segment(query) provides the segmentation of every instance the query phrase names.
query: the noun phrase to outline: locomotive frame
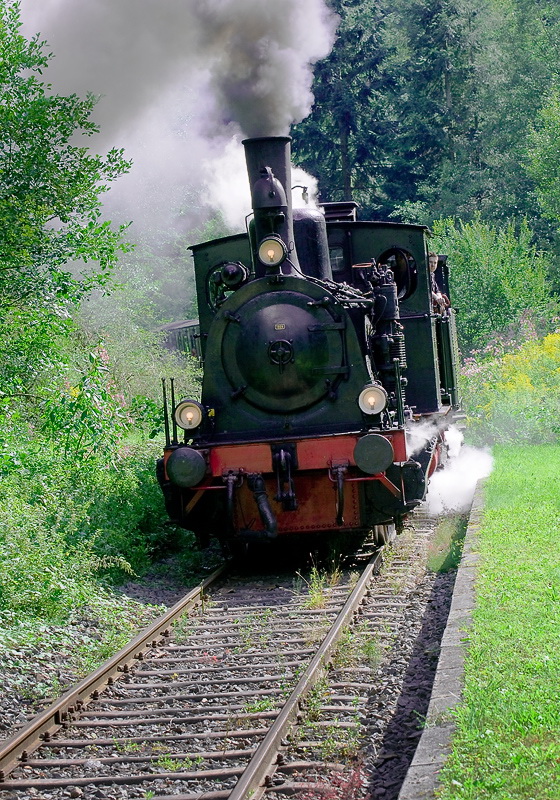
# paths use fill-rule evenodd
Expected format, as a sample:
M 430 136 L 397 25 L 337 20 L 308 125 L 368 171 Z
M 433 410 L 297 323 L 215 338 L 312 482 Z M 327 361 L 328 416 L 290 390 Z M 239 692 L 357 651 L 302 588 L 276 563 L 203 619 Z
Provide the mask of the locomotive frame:
M 457 387 L 458 348 L 453 308 L 434 309 L 428 262 L 428 230 L 425 226 L 356 220 L 356 203 L 327 203 L 320 209 L 291 210 L 289 137 L 266 137 L 244 140 L 254 215 L 246 232 L 193 246 L 200 329 L 199 345 L 204 370 L 201 400 L 175 398 L 173 380 L 168 391 L 164 380 L 165 449 L 156 469 L 170 518 L 195 532 L 199 544 L 205 545 L 212 526 L 226 549 L 234 550 L 236 544 L 294 535 L 377 532 L 381 538 L 424 498 L 428 478 L 445 458 L 445 431 L 454 420 L 460 405 Z M 446 259 L 440 256 L 436 278 L 444 293 L 449 294 Z M 410 434 L 428 422 L 429 432 L 419 450 L 414 451 Z

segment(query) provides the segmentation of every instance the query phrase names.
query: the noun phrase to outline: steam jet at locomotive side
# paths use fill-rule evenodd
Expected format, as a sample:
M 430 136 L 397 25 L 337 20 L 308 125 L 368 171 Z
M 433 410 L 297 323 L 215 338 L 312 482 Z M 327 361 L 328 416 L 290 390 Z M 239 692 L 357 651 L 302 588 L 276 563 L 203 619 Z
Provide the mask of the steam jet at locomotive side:
M 158 463 L 158 476 L 170 518 L 196 533 L 200 544 L 205 544 L 211 528 L 226 546 L 289 535 L 333 532 L 366 533 L 372 529 L 381 537 L 424 498 L 427 482 L 444 452 L 444 433 L 458 407 L 456 373 L 458 360 L 453 309 L 434 312 L 428 264 L 427 229 L 422 226 L 356 220 L 356 203 L 324 204 L 324 214 L 315 209 L 291 210 L 290 137 L 267 137 L 244 140 L 254 213 L 248 232 L 193 246 L 204 371 L 201 400 L 175 398 L 164 390 L 166 444 L 163 458 Z M 433 430 L 418 452 L 412 450 L 406 431 L 430 420 Z M 446 266 L 441 258 L 437 275 L 441 289 L 448 292 Z

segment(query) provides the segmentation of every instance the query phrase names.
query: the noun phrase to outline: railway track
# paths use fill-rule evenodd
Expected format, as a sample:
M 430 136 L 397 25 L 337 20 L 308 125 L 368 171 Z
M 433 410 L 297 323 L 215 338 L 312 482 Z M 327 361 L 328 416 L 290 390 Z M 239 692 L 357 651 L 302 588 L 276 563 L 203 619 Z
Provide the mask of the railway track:
M 221 568 L 112 659 L 0 746 L 0 797 L 40 800 L 71 797 L 104 798 L 141 797 L 156 800 L 208 800 L 321 795 L 335 781 L 324 777 L 344 775 L 366 732 L 371 741 L 376 725 L 375 697 L 385 656 L 393 646 L 423 565 L 427 543 L 436 524 L 420 515 L 413 530 L 405 531 L 388 554 L 376 550 L 362 570 L 346 570 L 327 579 L 318 576 L 294 590 L 273 583 L 252 587 L 229 578 Z

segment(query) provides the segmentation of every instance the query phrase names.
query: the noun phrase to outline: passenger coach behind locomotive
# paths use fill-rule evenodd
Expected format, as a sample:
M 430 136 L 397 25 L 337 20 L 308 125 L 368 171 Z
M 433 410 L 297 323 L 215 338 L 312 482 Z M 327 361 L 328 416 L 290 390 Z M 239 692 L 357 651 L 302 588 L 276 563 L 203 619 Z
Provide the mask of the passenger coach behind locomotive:
M 427 229 L 421 226 L 355 221 L 355 203 L 325 204 L 325 214 L 310 209 L 291 211 L 289 137 L 267 137 L 244 141 L 254 213 L 248 232 L 193 246 L 204 370 L 201 402 L 185 398 L 176 404 L 172 383 L 170 424 L 165 398 L 167 440 L 163 459 L 157 465 L 169 515 L 183 527 L 194 530 L 203 545 L 210 530 L 227 542 L 273 539 L 283 535 L 334 531 L 387 533 L 388 527 L 418 504 L 425 494 L 426 480 L 437 465 L 444 431 L 458 405 L 455 380 L 457 356 L 453 310 L 441 315 L 433 312 L 427 260 Z M 419 453 L 410 452 L 405 429 L 427 419 L 436 420 L 439 430 Z M 441 288 L 449 294 L 443 263 L 437 275 Z

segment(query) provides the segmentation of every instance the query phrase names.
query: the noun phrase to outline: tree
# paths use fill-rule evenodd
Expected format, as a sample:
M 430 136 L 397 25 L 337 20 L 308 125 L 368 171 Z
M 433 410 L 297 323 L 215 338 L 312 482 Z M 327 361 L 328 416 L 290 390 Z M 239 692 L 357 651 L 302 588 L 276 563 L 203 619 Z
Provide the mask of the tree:
M 360 202 L 366 214 L 379 206 L 379 187 L 376 180 L 379 163 L 384 157 L 380 142 L 386 130 L 386 102 L 383 95 L 387 90 L 387 79 L 383 65 L 388 53 L 383 40 L 384 20 L 387 13 L 384 0 L 329 0 L 329 5 L 340 15 L 340 24 L 331 54 L 316 66 L 313 87 L 315 102 L 310 116 L 292 130 L 295 161 L 318 178 L 322 200 L 354 199 Z
M 384 170 L 385 193 L 393 206 L 419 204 L 435 210 L 440 202 L 444 174 L 446 184 L 455 173 L 465 150 L 470 154 L 477 129 L 474 101 L 475 54 L 477 49 L 476 14 L 471 0 L 397 0 L 388 35 L 394 46 L 392 67 L 397 85 L 393 97 L 388 135 L 385 143 L 388 167 Z M 439 216 L 442 212 L 453 213 L 454 209 L 439 209 L 431 216 Z
M 558 90 L 554 90 L 548 97 L 537 115 L 534 125 L 531 129 L 528 137 L 527 168 L 529 173 L 535 181 L 537 198 L 545 216 L 553 222 L 557 228 L 560 227 L 560 94 Z
M 433 248 L 449 256 L 452 303 L 457 311 L 459 341 L 463 355 L 490 347 L 493 338 L 500 336 L 505 337 L 505 343 L 518 343 L 523 338 L 527 324 L 536 328 L 538 333 L 545 333 L 554 328 L 558 308 L 551 298 L 547 277 L 547 259 L 534 246 L 532 232 L 524 221 L 517 228 L 513 222 L 500 226 L 494 226 L 477 218 L 470 222 L 457 222 L 452 219 L 440 220 L 434 223 L 433 230 L 435 237 Z
M 94 283 L 104 282 L 123 245 L 123 225 L 115 230 L 101 218 L 101 196 L 107 184 L 129 169 L 121 150 L 113 149 L 104 157 L 91 154 L 87 148 L 74 143 L 78 134 L 90 136 L 98 130 L 90 118 L 96 99 L 90 94 L 84 101 L 75 95 L 61 96 L 52 93 L 51 86 L 39 80 L 50 59 L 38 37 L 27 41 L 20 32 L 20 3 L 7 1 L 0 8 L 0 312 L 5 315 L 9 309 L 23 309 L 37 303 L 49 305 L 67 299 L 76 299 Z M 68 267 L 69 262 L 84 262 L 97 261 L 97 271 Z
M 466 140 L 460 158 L 446 175 L 448 194 L 435 210 L 437 214 L 453 214 L 471 219 L 479 212 L 487 219 L 502 224 L 512 219 L 527 219 L 542 243 L 550 237 L 536 201 L 533 177 L 524 167 L 528 135 L 542 102 L 556 81 L 560 62 L 560 9 L 556 0 L 482 0 L 476 18 L 477 48 L 474 54 L 473 110 L 476 114 L 476 125 L 470 140 Z
M 330 56 L 316 66 L 314 87 L 315 103 L 310 117 L 293 129 L 295 160 L 318 177 L 322 198 L 332 200 L 353 198 L 362 205 L 362 216 L 391 217 L 396 208 L 419 206 L 432 219 L 443 212 L 452 213 L 454 209 L 441 203 L 443 176 L 447 182 L 454 173 L 468 172 L 478 129 L 475 102 L 476 57 L 478 30 L 474 0 L 396 0 L 390 4 L 385 0 L 330 0 L 330 4 L 341 18 L 336 41 Z M 449 194 L 452 203 L 456 192 L 455 187 Z

